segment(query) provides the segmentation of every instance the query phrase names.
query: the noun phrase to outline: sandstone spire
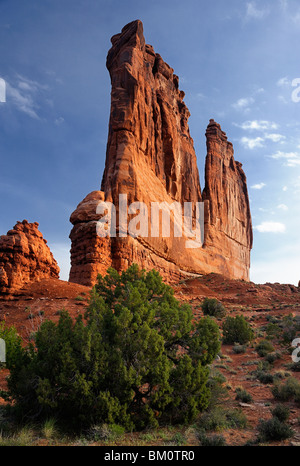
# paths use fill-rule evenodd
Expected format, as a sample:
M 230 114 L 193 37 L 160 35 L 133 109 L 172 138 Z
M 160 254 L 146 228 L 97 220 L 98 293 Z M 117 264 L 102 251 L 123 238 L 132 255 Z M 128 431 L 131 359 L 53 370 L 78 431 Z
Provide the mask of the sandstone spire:
M 133 261 L 148 269 L 155 268 L 168 280 L 184 275 L 218 272 L 233 278 L 249 278 L 250 251 L 252 243 L 251 220 L 245 175 L 239 163 L 234 161 L 232 147 L 218 124 L 211 120 L 207 130 L 206 184 L 202 197 L 195 151 L 188 125 L 189 112 L 184 102 L 184 92 L 179 90 L 179 79 L 152 46 L 145 44 L 142 22 L 134 21 L 123 28 L 121 32 L 111 38 L 112 45 L 107 57 L 107 66 L 111 79 L 111 106 L 105 168 L 102 180 L 101 191 L 94 191 L 81 202 L 70 219 L 74 226 L 70 235 L 72 243 L 70 281 L 88 285 L 95 283 L 97 274 L 106 272 L 108 265 L 120 270 L 126 269 Z M 186 202 L 195 205 L 205 199 L 205 242 L 202 248 L 186 249 L 186 237 L 176 237 L 173 227 L 180 219 L 172 216 L 171 237 L 152 237 L 150 230 L 141 237 L 121 237 L 99 238 L 96 231 L 98 217 L 96 213 L 97 204 L 101 201 L 112 202 L 116 207 L 119 214 L 119 194 L 127 195 L 128 204 L 138 201 L 144 203 L 149 212 L 153 202 L 170 204 L 175 203 L 183 207 Z M 118 216 L 116 232 L 123 231 Z M 195 221 L 195 208 L 191 215 Z

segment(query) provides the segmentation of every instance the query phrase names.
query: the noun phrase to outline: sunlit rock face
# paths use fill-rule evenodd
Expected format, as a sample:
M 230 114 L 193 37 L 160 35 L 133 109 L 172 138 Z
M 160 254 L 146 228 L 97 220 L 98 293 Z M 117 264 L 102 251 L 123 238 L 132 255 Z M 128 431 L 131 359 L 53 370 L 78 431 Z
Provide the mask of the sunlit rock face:
M 28 283 L 34 282 L 46 278 L 58 278 L 60 270 L 42 234 L 38 229 L 39 223 L 30 223 L 26 220 L 17 223 L 12 230 L 8 231 L 7 235 L 0 236 L 0 295 L 14 294 Z
M 78 206 L 71 216 L 73 227 L 70 236 L 72 244 L 70 281 L 86 285 L 94 285 L 98 273 L 104 274 L 110 265 L 121 272 L 134 262 L 146 269 L 156 268 L 168 282 L 179 277 L 214 272 L 223 274 L 231 278 L 249 279 L 250 253 L 252 245 L 252 230 L 246 178 L 240 164 L 233 159 L 233 147 L 218 124 L 210 120 L 207 130 L 207 153 L 205 173 L 205 187 L 202 194 L 193 141 L 190 135 L 188 121 L 190 114 L 184 102 L 184 92 L 179 89 L 179 80 L 170 66 L 145 42 L 142 22 L 134 21 L 123 28 L 121 33 L 111 37 L 112 46 L 108 53 L 107 64 L 111 79 L 111 106 L 105 167 L 100 191 L 93 191 Z M 129 235 L 120 238 L 120 233 L 129 232 L 120 221 L 120 195 L 126 196 L 128 206 L 135 202 L 143 203 L 149 217 L 154 203 L 181 206 L 181 214 L 171 217 L 170 236 L 152 235 L 151 218 L 143 228 L 143 235 L 133 237 Z M 190 214 L 191 225 L 195 226 L 197 215 L 196 206 L 204 203 L 205 210 L 204 244 L 200 247 L 188 247 L 188 235 L 184 228 L 181 238 L 176 232 L 176 226 L 183 224 L 184 206 L 189 203 L 192 207 Z M 112 203 L 116 208 L 116 236 L 102 238 L 97 233 L 97 223 L 100 217 L 97 207 L 100 202 Z M 133 211 L 128 211 L 128 221 L 134 217 Z

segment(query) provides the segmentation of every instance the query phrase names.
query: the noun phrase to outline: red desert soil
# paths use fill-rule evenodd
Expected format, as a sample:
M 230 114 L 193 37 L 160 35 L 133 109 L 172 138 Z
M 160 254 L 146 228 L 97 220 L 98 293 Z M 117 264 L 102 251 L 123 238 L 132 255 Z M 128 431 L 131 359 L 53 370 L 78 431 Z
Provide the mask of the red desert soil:
M 179 282 L 174 288 L 176 297 L 182 302 L 189 303 L 192 307 L 196 319 L 202 317 L 201 303 L 205 297 L 214 297 L 220 300 L 226 308 L 228 315 L 244 314 L 254 328 L 259 329 L 267 323 L 270 315 L 281 319 L 290 314 L 294 316 L 300 315 L 300 289 L 292 285 L 272 284 L 259 285 L 241 280 L 231 280 L 217 274 L 210 274 L 204 276 Z M 8 299 L 0 298 L 0 321 L 5 321 L 8 326 L 14 325 L 25 341 L 29 341 L 30 334 L 36 330 L 44 319 L 49 319 L 55 321 L 59 320 L 59 310 L 66 309 L 74 317 L 83 312 L 88 303 L 90 288 L 84 286 L 52 278 L 39 281 L 25 287 L 15 296 Z M 250 377 L 250 373 L 257 367 L 253 362 L 262 361 L 255 350 L 255 345 L 258 340 L 264 338 L 262 333 L 253 344 L 249 345 L 245 353 L 241 354 L 235 354 L 230 345 L 222 345 L 221 352 L 222 357 L 213 364 L 227 379 L 226 384 L 231 387 L 229 391 L 229 399 L 224 403 L 229 407 L 241 407 L 249 422 L 249 427 L 243 430 L 228 430 L 222 433 L 229 445 L 242 445 L 256 437 L 258 420 L 271 417 L 270 409 L 277 404 L 272 395 L 271 390 L 272 385 L 260 383 L 257 379 Z M 296 433 L 292 439 L 276 443 L 281 445 L 300 444 L 300 425 L 298 421 L 300 417 L 300 407 L 293 402 L 285 403 L 292 410 L 289 422 Z M 252 403 L 241 403 L 235 400 L 235 389 L 240 385 L 251 394 L 253 399 Z M 290 355 L 286 353 L 280 359 L 275 362 L 271 372 L 287 371 L 287 365 L 292 362 Z M 5 378 L 8 372 L 3 369 L 0 373 L 0 389 L 6 388 Z M 300 372 L 290 372 L 292 376 L 300 380 Z M 283 350 L 275 345 L 275 349 Z M 221 328 L 222 321 L 218 321 Z

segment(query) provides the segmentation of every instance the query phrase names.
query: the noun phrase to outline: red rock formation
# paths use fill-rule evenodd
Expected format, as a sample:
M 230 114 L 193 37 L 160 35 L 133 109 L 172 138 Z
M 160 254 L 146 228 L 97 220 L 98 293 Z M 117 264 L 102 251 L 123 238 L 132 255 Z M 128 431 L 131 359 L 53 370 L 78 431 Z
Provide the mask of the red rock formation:
M 205 229 L 205 242 L 206 248 L 212 250 L 215 255 L 223 256 L 225 261 L 219 272 L 229 277 L 248 279 L 250 264 L 250 252 L 253 240 L 250 208 L 247 190 L 246 177 L 242 168 L 242 164 L 234 160 L 232 143 L 227 140 L 227 136 L 221 129 L 220 125 L 211 119 L 206 131 L 207 145 L 207 154 L 205 168 L 205 187 L 203 191 L 203 200 L 207 201 Z
M 182 207 L 188 202 L 192 203 L 194 222 L 196 205 L 202 200 L 196 157 L 188 125 L 189 112 L 183 100 L 184 94 L 178 87 L 178 78 L 151 46 L 145 44 L 142 22 L 134 21 L 123 28 L 122 32 L 112 37 L 112 47 L 108 53 L 107 64 L 111 79 L 111 108 L 105 168 L 100 191 L 89 194 L 79 205 L 70 219 L 74 226 L 70 235 L 72 243 L 70 281 L 88 285 L 93 284 L 98 273 L 104 273 L 109 265 L 119 270 L 125 269 L 134 261 L 146 269 L 155 268 L 168 280 L 191 273 L 196 274 L 214 272 L 223 273 L 230 277 L 248 279 L 251 242 L 251 221 L 245 177 L 240 164 L 234 161 L 232 147 L 218 125 L 211 121 L 207 131 L 208 154 L 206 168 L 206 186 L 204 192 L 206 208 L 206 221 L 205 242 L 202 248 L 187 249 L 186 236 L 176 237 L 173 230 L 174 224 L 180 222 L 180 217 L 172 219 L 171 236 L 157 238 L 150 234 L 150 220 L 148 224 L 148 233 L 141 237 L 123 237 L 99 238 L 96 233 L 97 221 L 96 209 L 99 201 L 112 202 L 117 208 L 117 233 L 123 230 L 118 218 L 119 194 L 126 194 L 128 205 L 136 201 L 143 202 L 150 213 L 152 202 L 164 202 L 170 205 L 175 202 Z
M 38 228 L 39 224 L 37 222 L 33 223 L 28 223 L 27 219 L 19 222 L 5 235 L 0 236 L 0 294 L 13 294 L 28 283 L 51 277 L 58 278 L 59 274 L 59 268 L 46 242 Z

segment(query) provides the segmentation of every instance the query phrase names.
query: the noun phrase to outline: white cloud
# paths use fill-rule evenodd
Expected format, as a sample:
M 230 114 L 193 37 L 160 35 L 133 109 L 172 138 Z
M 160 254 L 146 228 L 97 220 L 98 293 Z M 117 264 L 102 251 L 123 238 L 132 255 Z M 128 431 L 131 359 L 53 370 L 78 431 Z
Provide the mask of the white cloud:
M 260 137 L 253 138 L 243 137 L 242 137 L 240 141 L 243 146 L 248 149 L 254 149 L 259 147 L 263 147 L 263 143 L 264 139 Z
M 285 186 L 281 189 L 285 192 L 289 189 L 287 188 L 289 187 Z
M 65 122 L 64 118 L 62 117 L 58 117 L 60 118 L 57 118 L 54 122 L 56 126 L 59 126 Z
M 265 221 L 260 224 L 256 226 L 253 227 L 254 229 L 261 233 L 284 233 L 286 229 L 285 225 L 281 223 L 277 222 L 269 222 Z
M 249 98 L 241 98 L 236 102 L 233 104 L 231 105 L 237 110 L 244 110 L 244 111 L 248 109 L 250 105 L 254 103 L 254 99 L 251 97 L 247 97 Z
M 280 5 L 283 10 L 286 11 L 286 10 L 288 6 L 288 0 L 279 0 Z
M 280 204 L 276 207 L 279 209 L 286 211 L 288 210 L 288 206 L 287 206 L 284 204 Z
M 287 104 L 290 102 L 282 95 L 278 95 L 278 97 L 277 97 L 279 101 L 285 104 Z
M 19 110 L 25 113 L 31 117 L 35 119 L 39 119 L 39 117 L 36 111 L 37 110 L 37 106 L 32 97 L 30 94 L 23 93 L 18 89 L 14 87 L 7 83 L 7 99 L 12 101 L 16 106 Z
M 263 183 L 259 183 L 251 186 L 252 190 L 253 189 L 259 190 L 266 186 L 266 184 L 262 182 Z
M 265 92 L 265 89 L 263 88 L 258 88 L 255 92 L 255 94 L 260 94 Z
M 287 78 L 289 77 L 283 77 L 279 79 L 276 84 L 277 84 L 278 87 L 282 87 L 291 86 L 291 83 L 289 79 Z
M 257 8 L 255 2 L 249 2 L 248 4 L 247 2 L 246 17 L 248 19 L 261 19 L 265 17 L 269 12 L 268 10 L 261 10 Z
M 277 159 L 275 160 L 282 159 L 285 161 L 284 165 L 290 167 L 296 167 L 300 165 L 300 153 L 296 152 L 289 152 L 277 151 L 276 153 L 270 156 L 273 159 Z
M 31 118 L 38 119 L 40 118 L 38 114 L 39 106 L 37 102 L 41 97 L 42 93 L 43 93 L 49 89 L 47 85 L 44 85 L 36 81 L 32 80 L 18 74 L 14 85 L 7 83 L 7 102 L 11 101 L 19 110 L 25 113 L 31 117 Z
M 287 138 L 283 135 L 277 133 L 273 133 L 271 134 L 265 134 L 265 138 L 268 139 L 269 139 L 274 142 L 278 142 L 282 141 Z
M 46 85 L 44 85 L 38 82 L 27 78 L 23 76 L 18 74 L 17 77 L 19 81 L 18 83 L 18 87 L 22 89 L 27 90 L 33 93 L 42 90 L 47 90 L 50 88 Z
M 244 122 L 240 125 L 237 124 L 235 125 L 245 130 L 250 130 L 250 131 L 254 130 L 261 131 L 265 131 L 274 130 L 278 128 L 278 125 L 274 122 L 269 121 L 265 120 L 249 120 Z

